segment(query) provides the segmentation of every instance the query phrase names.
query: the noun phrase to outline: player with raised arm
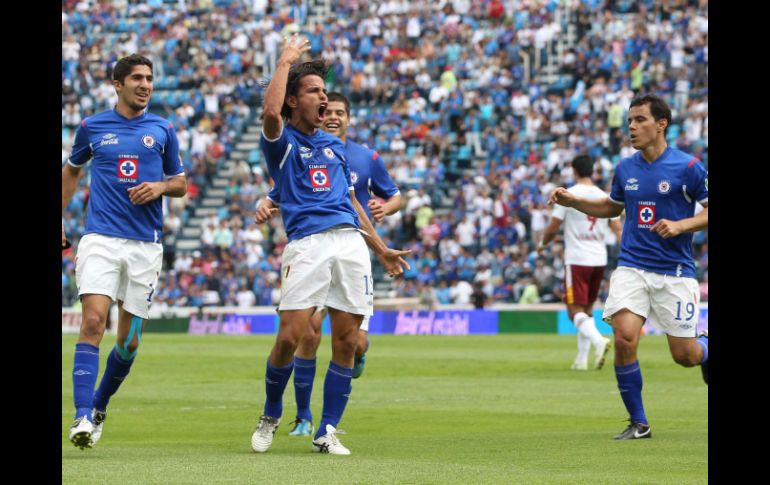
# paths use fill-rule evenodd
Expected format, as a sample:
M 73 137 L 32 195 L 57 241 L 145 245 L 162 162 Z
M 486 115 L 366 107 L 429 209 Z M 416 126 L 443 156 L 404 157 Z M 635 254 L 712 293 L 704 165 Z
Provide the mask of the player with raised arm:
M 347 139 L 347 131 L 350 121 L 350 111 L 348 98 L 339 93 L 328 93 L 328 104 L 322 126 L 323 130 L 340 138 L 345 145 L 345 155 L 351 174 L 351 178 L 355 188 L 355 196 L 373 223 L 382 221 L 385 216 L 393 214 L 401 208 L 402 199 L 398 188 L 389 175 L 379 154 L 375 151 Z M 326 308 L 318 308 L 311 318 L 310 328 L 302 338 L 295 356 L 294 382 L 297 405 L 297 414 L 293 429 L 288 433 L 292 436 L 307 436 L 313 433 L 312 416 L 310 404 L 316 368 L 316 353 L 321 341 L 322 321 L 326 313 Z M 366 316 L 359 329 L 352 378 L 359 378 L 363 372 L 369 345 L 368 330 L 370 317 Z M 258 223 L 263 223 L 275 213 L 272 209 L 279 205 L 279 189 L 275 185 L 268 196 L 260 201 L 257 210 L 256 219 Z M 386 200 L 382 204 L 374 195 Z
M 316 308 L 327 307 L 331 318 L 332 359 L 325 378 L 322 417 L 312 443 L 314 451 L 342 455 L 351 453 L 337 438 L 336 427 L 341 418 L 350 395 L 354 356 L 358 330 L 364 316 L 372 314 L 371 264 L 367 245 L 373 249 L 388 274 L 395 276 L 410 266 L 401 257 L 410 253 L 388 248 L 377 235 L 355 196 L 342 141 L 318 129 L 323 123 L 328 105 L 324 79 L 327 69 L 324 61 L 311 61 L 292 66 L 309 48 L 308 42 L 296 34 L 286 39 L 274 74 L 265 92 L 263 114 L 263 130 L 260 142 L 270 174 L 280 191 L 281 212 L 289 241 L 283 252 L 281 273 L 280 328 L 266 366 L 266 400 L 263 413 L 252 437 L 252 450 L 265 453 L 271 445 L 283 412 L 282 397 L 294 366 L 294 354 Z

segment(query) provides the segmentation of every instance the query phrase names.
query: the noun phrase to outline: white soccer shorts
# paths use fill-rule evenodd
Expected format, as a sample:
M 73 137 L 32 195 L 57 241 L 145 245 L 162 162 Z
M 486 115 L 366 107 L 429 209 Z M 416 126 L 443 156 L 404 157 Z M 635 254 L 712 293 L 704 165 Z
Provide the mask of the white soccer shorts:
M 373 285 L 370 259 L 367 246 L 361 234 L 355 228 L 342 228 L 325 231 L 292 241 L 285 247 L 282 258 L 281 279 L 281 294 L 279 310 L 296 310 L 317 307 L 328 307 L 354 314 L 369 316 L 373 313 Z
M 157 286 L 158 277 L 162 264 L 163 247 L 161 243 L 146 242 L 91 233 L 82 237 L 78 246 L 76 262 L 76 280 L 80 296 L 87 294 L 100 294 L 108 296 L 115 301 L 123 301 L 123 309 L 132 314 L 144 319 L 148 318 L 150 305 Z
M 610 324 L 612 315 L 625 308 L 634 313 L 648 319 L 650 323 L 666 334 L 677 337 L 696 337 L 700 311 L 699 306 L 700 292 L 698 284 L 694 278 L 678 277 L 650 272 L 628 267 L 619 267 L 613 272 L 610 282 L 609 293 L 603 313 L 603 320 Z

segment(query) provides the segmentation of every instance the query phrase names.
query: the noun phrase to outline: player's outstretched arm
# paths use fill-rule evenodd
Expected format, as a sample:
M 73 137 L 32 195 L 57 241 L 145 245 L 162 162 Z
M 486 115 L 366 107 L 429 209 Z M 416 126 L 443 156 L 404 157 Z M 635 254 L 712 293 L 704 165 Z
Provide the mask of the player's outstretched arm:
M 688 232 L 696 232 L 708 228 L 708 208 L 706 205 L 703 210 L 695 216 L 677 221 L 673 221 L 665 219 L 660 220 L 650 229 L 660 235 L 665 239 L 679 235 Z
M 274 216 L 278 214 L 279 210 L 271 199 L 264 197 L 259 202 L 256 209 L 255 219 L 257 223 L 261 224 L 266 222 Z
M 396 276 L 403 273 L 404 268 L 410 269 L 410 265 L 402 257 L 411 253 L 411 250 L 397 250 L 388 248 L 378 235 L 375 230 L 373 225 L 355 196 L 354 191 L 350 191 L 352 202 L 359 216 L 359 221 L 364 238 L 368 246 L 374 251 L 387 273 L 391 276 Z
M 579 211 L 591 216 L 602 218 L 618 217 L 622 212 L 625 206 L 612 202 L 608 197 L 597 199 L 587 199 L 575 196 L 566 189 L 562 187 L 557 187 L 552 193 L 548 202 L 549 205 L 558 204 L 568 207 L 572 207 Z
M 279 137 L 283 129 L 281 113 L 285 97 L 289 71 L 292 64 L 299 60 L 302 55 L 310 49 L 309 41 L 296 34 L 285 38 L 282 53 L 278 61 L 273 75 L 264 95 L 263 117 L 263 130 L 266 137 L 271 140 Z

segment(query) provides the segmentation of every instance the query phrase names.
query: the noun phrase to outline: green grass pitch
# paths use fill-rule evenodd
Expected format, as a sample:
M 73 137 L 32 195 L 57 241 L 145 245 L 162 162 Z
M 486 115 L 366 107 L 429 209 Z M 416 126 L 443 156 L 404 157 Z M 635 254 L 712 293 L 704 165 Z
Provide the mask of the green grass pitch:
M 352 394 L 339 428 L 348 432 L 339 438 L 353 453 L 348 457 L 311 453 L 310 438 L 287 437 L 295 410 L 292 380 L 284 396 L 284 416 L 270 451 L 261 455 L 251 451 L 250 438 L 264 403 L 264 364 L 275 337 L 271 336 L 202 336 L 146 334 L 131 374 L 111 401 L 102 439 L 94 449 L 78 450 L 67 439 L 73 413 L 71 376 L 75 335 L 62 335 L 62 484 L 130 483 L 135 484 L 493 484 L 708 483 L 708 390 L 697 368 L 685 369 L 672 362 L 664 337 L 642 337 L 639 354 L 644 380 L 644 402 L 653 433 L 652 439 L 617 443 L 610 438 L 624 429 L 626 413 L 616 387 L 611 358 L 603 371 L 569 371 L 576 349 L 575 336 L 522 334 L 493 336 L 408 336 L 374 335 L 364 375 L 354 381 Z M 328 335 L 321 342 L 312 403 L 315 425 L 321 416 L 323 382 L 331 351 Z M 107 335 L 101 345 L 100 377 L 115 337 Z

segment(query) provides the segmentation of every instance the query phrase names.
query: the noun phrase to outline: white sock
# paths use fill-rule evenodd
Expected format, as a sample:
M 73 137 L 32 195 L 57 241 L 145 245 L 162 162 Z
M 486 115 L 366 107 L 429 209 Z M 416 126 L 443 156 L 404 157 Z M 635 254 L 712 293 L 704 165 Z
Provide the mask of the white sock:
M 597 330 L 594 319 L 590 316 L 583 312 L 579 312 L 575 314 L 573 321 L 578 330 L 579 334 L 583 335 L 589 342 L 595 346 L 597 346 L 601 344 L 604 338 Z
M 590 348 L 591 343 L 586 337 L 579 333 L 578 334 L 578 353 L 574 361 L 582 363 L 587 363 L 588 355 Z

